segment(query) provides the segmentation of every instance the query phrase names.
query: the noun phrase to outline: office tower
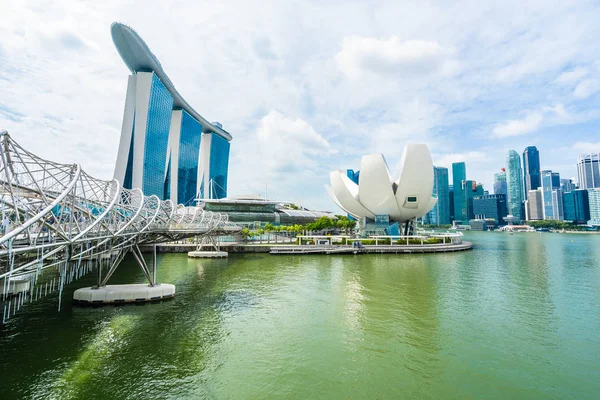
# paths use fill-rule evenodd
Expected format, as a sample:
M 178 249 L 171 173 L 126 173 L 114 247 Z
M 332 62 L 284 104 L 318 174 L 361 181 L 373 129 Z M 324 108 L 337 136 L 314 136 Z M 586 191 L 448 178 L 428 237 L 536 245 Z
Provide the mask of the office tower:
M 494 194 L 501 194 L 505 195 L 505 198 L 507 196 L 507 192 L 506 173 L 504 167 L 501 172 L 497 173 L 494 174 Z
M 463 182 L 463 192 L 465 196 L 466 210 L 466 217 L 467 219 L 463 221 L 463 224 L 468 224 L 470 220 L 474 218 L 473 199 L 478 196 L 483 196 L 484 194 L 483 186 L 475 181 L 467 180 Z
M 538 190 L 530 190 L 528 194 L 527 207 L 527 220 L 544 220 L 543 209 L 543 194 L 541 188 L 536 189 Z
M 561 184 L 561 180 L 560 175 L 558 172 L 552 172 L 552 187 L 555 189 L 560 189 Z
M 454 214 L 454 190 L 453 185 L 449 185 L 448 196 L 448 200 L 450 216 L 450 220 L 451 224 L 455 219 Z
M 527 193 L 531 190 L 536 190 L 540 185 L 540 162 L 539 153 L 536 146 L 528 146 L 523 153 L 523 161 L 524 183 L 525 199 L 527 199 Z
M 588 222 L 589 225 L 600 225 L 600 189 L 589 189 L 588 191 L 589 205 L 590 219 Z
M 579 224 L 583 224 L 590 220 L 590 215 L 589 194 L 588 190 L 580 189 L 563 193 L 564 220 Z
M 579 157 L 577 166 L 578 174 L 578 183 L 579 189 L 585 189 L 600 188 L 600 153 L 592 153 L 588 154 L 581 154 Z
M 479 219 L 495 219 L 497 223 L 499 225 L 505 224 L 503 219 L 506 215 L 506 198 L 504 194 L 494 194 L 492 195 L 475 196 L 473 199 L 473 208 L 474 218 Z
M 543 170 L 541 173 L 542 186 L 543 206 L 543 216 L 545 220 L 563 220 L 563 214 L 562 195 L 560 195 L 560 178 L 557 173 L 554 173 L 549 170 Z
M 562 192 L 571 192 L 577 189 L 576 185 L 574 184 L 572 179 L 560 179 L 560 188 Z
M 160 199 L 171 199 L 174 203 L 191 204 L 198 198 L 226 198 L 229 155 L 231 136 L 218 122 L 210 123 L 191 107 L 178 92 L 158 61 L 138 34 L 131 28 L 119 23 L 114 23 L 111 28 L 113 41 L 120 55 L 132 74 L 128 78 L 127 90 L 120 142 L 114 176 L 127 189 L 140 188 L 145 195 L 155 195 Z
M 465 162 L 452 163 L 452 177 L 454 192 L 454 220 L 466 224 L 468 223 L 466 201 L 463 182 L 466 180 L 466 166 Z
M 515 150 L 509 150 L 506 159 L 506 171 L 508 199 L 508 214 L 517 218 L 518 220 L 522 220 L 524 216 L 522 212 L 523 194 L 523 177 L 520 158 L 518 154 Z
M 450 224 L 449 184 L 448 183 L 448 169 L 443 167 L 434 167 L 434 181 L 433 194 L 437 195 L 438 199 L 437 203 L 424 218 L 424 222 L 435 225 L 441 225 Z

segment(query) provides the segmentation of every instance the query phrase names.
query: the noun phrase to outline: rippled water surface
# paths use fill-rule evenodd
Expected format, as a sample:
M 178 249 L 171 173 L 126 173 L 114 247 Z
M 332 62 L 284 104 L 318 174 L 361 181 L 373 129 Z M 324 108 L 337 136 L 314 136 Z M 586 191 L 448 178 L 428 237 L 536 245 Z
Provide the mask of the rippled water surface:
M 23 398 L 139 399 L 180 398 L 252 399 L 313 398 L 442 398 L 449 399 L 510 398 L 598 398 L 600 391 L 600 235 L 470 233 L 466 236 L 476 244 L 472 252 L 432 255 L 307 256 L 231 255 L 228 260 L 194 260 L 178 254 L 159 255 L 159 280 L 177 285 L 177 298 L 157 304 L 91 308 L 72 307 L 69 300 L 61 313 L 56 312 L 56 296 L 30 305 L 0 330 L 0 399 Z M 118 283 L 143 282 L 143 275 L 129 258 L 113 278 Z M 74 288 L 94 282 L 92 275 L 72 284 L 64 298 L 69 299 Z

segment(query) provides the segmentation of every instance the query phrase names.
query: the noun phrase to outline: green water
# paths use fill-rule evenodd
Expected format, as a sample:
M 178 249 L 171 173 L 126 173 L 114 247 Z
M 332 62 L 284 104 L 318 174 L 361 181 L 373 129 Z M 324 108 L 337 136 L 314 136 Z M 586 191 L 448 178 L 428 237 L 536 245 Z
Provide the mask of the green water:
M 68 300 L 64 310 L 57 314 L 55 296 L 30 305 L 0 330 L 0 399 L 24 398 L 139 399 L 179 398 L 252 399 L 364 399 L 408 398 L 480 399 L 484 398 L 597 399 L 600 392 L 600 235 L 469 233 L 466 237 L 475 243 L 474 251 L 440 255 L 297 256 L 233 255 L 227 260 L 188 260 L 185 254 L 159 255 L 159 280 L 177 285 L 177 298 L 157 304 L 77 309 Z M 119 283 L 143 282 L 143 275 L 129 259 L 113 278 Z M 92 275 L 74 283 L 64 298 L 69 298 L 75 287 L 93 283 Z

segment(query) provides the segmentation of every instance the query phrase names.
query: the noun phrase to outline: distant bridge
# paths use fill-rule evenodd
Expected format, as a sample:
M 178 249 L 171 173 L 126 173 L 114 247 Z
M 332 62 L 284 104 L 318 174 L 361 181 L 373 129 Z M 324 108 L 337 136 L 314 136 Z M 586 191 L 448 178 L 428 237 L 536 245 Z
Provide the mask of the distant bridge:
M 24 291 L 19 297 L 32 299 L 38 289 L 35 285 L 42 270 L 56 267 L 59 277 L 52 285 L 61 292 L 63 285 L 78 277 L 95 265 L 98 272 L 98 286 L 104 286 L 127 252 L 132 252 L 151 284 L 156 284 L 155 270 L 152 277 L 138 246 L 142 244 L 154 244 L 196 236 L 214 236 L 238 232 L 242 228 L 229 222 L 227 214 L 213 213 L 199 208 L 173 204 L 170 200 L 162 201 L 156 196 L 144 196 L 140 189 L 125 189 L 115 180 L 109 181 L 99 180 L 85 173 L 79 164 L 61 164 L 38 157 L 17 144 L 6 131 L 0 131 L 0 204 L 1 208 L 0 273 L 2 300 L 11 292 L 10 283 L 28 281 L 29 295 Z

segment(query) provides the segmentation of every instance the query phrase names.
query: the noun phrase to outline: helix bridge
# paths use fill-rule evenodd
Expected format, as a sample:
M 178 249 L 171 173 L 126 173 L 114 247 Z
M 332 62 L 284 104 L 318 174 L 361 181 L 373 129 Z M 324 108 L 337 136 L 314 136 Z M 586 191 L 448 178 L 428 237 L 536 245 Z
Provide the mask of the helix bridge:
M 192 237 L 208 238 L 238 233 L 241 227 L 229 222 L 227 215 L 208 211 L 196 206 L 175 205 L 169 200 L 161 200 L 155 195 L 145 196 L 140 189 L 125 189 L 115 180 L 100 180 L 89 175 L 77 164 L 62 164 L 38 157 L 19 145 L 5 130 L 0 135 L 0 204 L 2 211 L 0 246 L 0 305 L 4 323 L 26 304 L 58 291 L 58 307 L 60 311 L 62 292 L 65 286 L 93 270 L 97 276 L 97 287 L 105 286 L 127 253 L 132 253 L 151 286 L 156 284 L 156 249 L 154 253 L 153 272 L 147 264 L 138 246 L 174 241 Z

